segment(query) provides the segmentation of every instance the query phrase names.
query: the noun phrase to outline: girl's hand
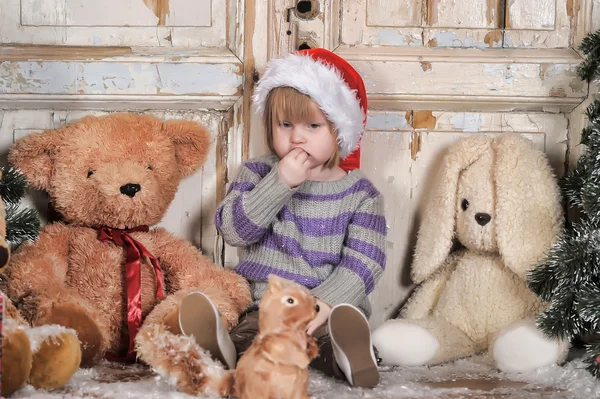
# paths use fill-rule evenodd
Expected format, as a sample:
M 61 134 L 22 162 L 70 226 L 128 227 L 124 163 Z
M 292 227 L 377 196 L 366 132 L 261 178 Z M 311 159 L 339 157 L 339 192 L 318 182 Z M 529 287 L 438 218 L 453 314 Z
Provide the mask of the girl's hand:
M 315 330 L 325 323 L 328 319 L 331 312 L 332 307 L 326 303 L 323 302 L 317 299 L 317 303 L 320 309 L 315 319 L 309 323 L 307 330 L 307 334 L 312 335 Z
M 281 159 L 278 164 L 279 174 L 280 180 L 286 184 L 291 188 L 295 188 L 307 180 L 308 180 L 310 173 L 310 163 L 308 154 L 300 148 L 295 148 Z

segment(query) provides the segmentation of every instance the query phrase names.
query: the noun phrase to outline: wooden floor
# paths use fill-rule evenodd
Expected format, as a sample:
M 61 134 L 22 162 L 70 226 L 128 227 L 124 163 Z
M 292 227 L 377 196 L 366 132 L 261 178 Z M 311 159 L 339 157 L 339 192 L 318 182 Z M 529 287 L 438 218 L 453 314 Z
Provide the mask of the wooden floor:
M 374 389 L 364 389 L 352 388 L 344 381 L 333 380 L 318 372 L 311 373 L 311 380 L 308 394 L 315 399 L 351 399 L 355 398 L 378 399 L 450 399 L 467 398 L 498 399 L 519 398 L 586 399 L 600 397 L 600 382 L 596 380 L 587 372 L 579 359 L 572 360 L 562 367 L 554 366 L 534 373 L 509 375 L 496 371 L 490 359 L 481 356 L 438 367 L 393 368 L 381 368 L 381 383 Z M 193 398 L 179 392 L 164 379 L 158 376 L 150 369 L 142 365 L 127 365 L 105 362 L 92 369 L 79 371 L 68 386 L 53 392 L 36 391 L 29 386 L 16 393 L 14 397 L 39 399 L 72 398 L 186 399 Z

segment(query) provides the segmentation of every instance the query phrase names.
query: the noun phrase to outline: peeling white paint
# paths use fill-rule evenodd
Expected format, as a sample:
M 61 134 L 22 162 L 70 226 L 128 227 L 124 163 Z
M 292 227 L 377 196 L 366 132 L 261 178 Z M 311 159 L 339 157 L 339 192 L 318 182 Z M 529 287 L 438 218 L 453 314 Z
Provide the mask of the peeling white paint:
M 242 80 L 238 65 L 224 64 L 205 64 L 201 65 L 185 64 L 168 64 L 164 63 L 157 66 L 160 75 L 163 88 L 161 92 L 171 94 L 189 94 L 198 92 L 211 93 L 217 93 L 221 95 L 234 95 L 239 92 L 242 84 Z
M 39 93 L 46 94 L 50 93 L 63 94 L 69 94 L 75 92 L 76 80 L 76 65 L 72 63 L 62 62 L 22 62 L 16 63 L 4 62 L 0 64 L 0 93 Z
M 143 94 L 202 95 L 222 95 L 227 96 L 240 94 L 242 82 L 239 64 L 148 63 L 88 62 L 5 62 L 0 65 L 0 93 L 70 94 Z
M 436 33 L 434 37 L 437 45 L 437 47 L 454 47 L 487 48 L 491 47 L 487 43 L 481 42 L 476 41 L 465 32 L 464 37 L 460 38 L 458 37 L 456 32 L 450 31 L 442 31 L 437 33 Z
M 484 64 L 485 71 L 495 76 L 499 76 L 503 79 L 506 84 L 513 84 L 515 79 L 515 72 L 519 70 L 519 66 L 516 64 Z
M 400 29 L 381 29 L 376 35 L 371 38 L 370 42 L 373 44 L 386 45 L 393 46 L 422 45 L 422 41 L 421 38 L 411 36 L 413 35 L 403 33 Z
M 456 129 L 460 129 L 464 132 L 477 132 L 480 130 L 482 122 L 483 122 L 481 114 L 471 113 L 458 113 L 451 118 L 451 122 Z
M 400 113 L 384 112 L 386 113 L 368 114 L 367 124 L 366 128 L 370 130 L 384 131 L 388 131 L 401 130 L 406 129 L 409 125 L 404 113 Z

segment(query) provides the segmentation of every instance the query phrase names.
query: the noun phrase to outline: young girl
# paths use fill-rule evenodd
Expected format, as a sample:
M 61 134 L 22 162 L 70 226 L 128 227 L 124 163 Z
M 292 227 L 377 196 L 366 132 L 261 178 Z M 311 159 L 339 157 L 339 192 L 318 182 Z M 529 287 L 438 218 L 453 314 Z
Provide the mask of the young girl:
M 216 213 L 216 226 L 228 244 L 244 248 L 244 259 L 234 270 L 249 280 L 255 305 L 240 318 L 240 323 L 227 335 L 216 310 L 201 293 L 195 293 L 183 299 L 181 313 L 207 313 L 198 309 L 213 309 L 214 334 L 206 333 L 206 323 L 200 323 L 194 335 L 199 344 L 233 369 L 236 360 L 250 345 L 258 330 L 257 304 L 267 286 L 268 274 L 274 274 L 308 287 L 318 300 L 319 313 L 306 332 L 317 337 L 320 355 L 311 365 L 331 376 L 346 378 L 352 386 L 372 387 L 378 384 L 379 376 L 367 318 L 371 312 L 367 294 L 372 292 L 385 267 L 385 239 L 387 231 L 382 196 L 368 179 L 358 169 L 359 154 L 358 145 L 366 122 L 367 99 L 362 78 L 345 60 L 324 49 L 315 49 L 291 54 L 270 62 L 253 98 L 255 109 L 264 120 L 270 154 L 245 163 Z M 183 333 L 193 333 L 194 328 L 186 328 L 182 322 Z

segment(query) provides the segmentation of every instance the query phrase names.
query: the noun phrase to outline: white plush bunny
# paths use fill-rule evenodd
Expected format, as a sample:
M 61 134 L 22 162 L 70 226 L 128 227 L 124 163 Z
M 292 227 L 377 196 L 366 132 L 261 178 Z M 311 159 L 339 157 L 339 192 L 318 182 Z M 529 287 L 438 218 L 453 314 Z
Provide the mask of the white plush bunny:
M 437 182 L 425 210 L 419 232 L 412 268 L 412 278 L 419 286 L 402 310 L 401 318 L 384 323 L 373 334 L 373 340 L 384 365 L 434 365 L 489 350 L 501 371 L 523 372 L 563 361 L 568 351 L 568 343 L 549 340 L 535 326 L 534 317 L 545 305 L 525 284 L 526 272 L 542 259 L 561 231 L 562 217 L 559 188 L 545 155 L 533 148 L 530 142 L 517 135 L 502 136 L 495 139 L 480 134 L 453 143 L 444 159 Z M 451 253 L 456 238 L 463 248 Z

